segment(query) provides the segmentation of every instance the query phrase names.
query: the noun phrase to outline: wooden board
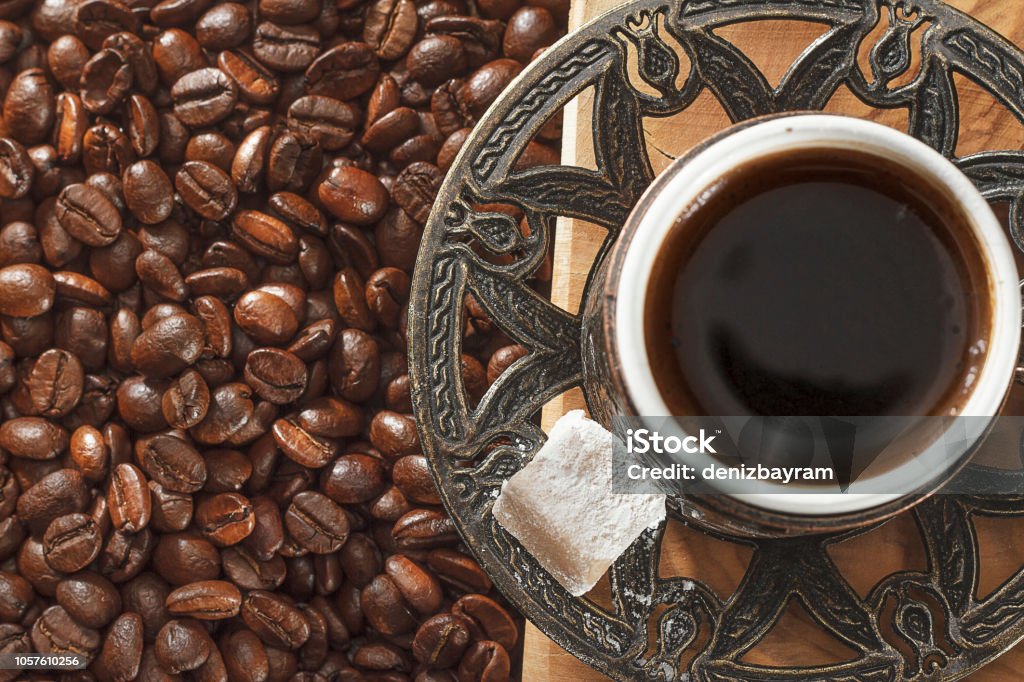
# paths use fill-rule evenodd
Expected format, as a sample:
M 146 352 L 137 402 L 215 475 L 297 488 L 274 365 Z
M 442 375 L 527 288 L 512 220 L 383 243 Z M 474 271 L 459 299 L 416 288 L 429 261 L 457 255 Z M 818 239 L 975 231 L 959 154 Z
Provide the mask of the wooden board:
M 839 546 L 833 557 L 858 593 L 866 594 L 882 577 L 902 568 L 924 568 L 924 554 L 913 528 L 909 518 L 900 518 L 879 530 Z M 721 595 L 728 596 L 740 581 L 750 556 L 749 550 L 713 541 L 677 524 L 670 527 L 661 572 L 700 578 Z M 811 622 L 806 614 L 797 606 L 744 659 L 752 663 L 806 665 L 850 659 L 855 654 Z M 761 22 L 724 28 L 718 34 L 738 45 L 761 68 L 770 82 L 777 83 L 794 58 L 824 30 L 824 26 L 797 22 Z M 1024 128 L 989 95 L 957 75 L 962 122 L 958 155 L 993 148 L 1021 149 L 1024 144 Z M 558 226 L 553 261 L 553 298 L 557 304 L 576 313 L 587 273 L 604 232 L 579 221 L 568 221 Z M 659 169 L 697 142 L 728 125 L 728 119 L 715 100 L 706 93 L 679 117 L 647 122 L 653 162 Z M 976 524 L 984 558 L 978 592 L 983 597 L 1024 564 L 1024 523 L 1006 520 L 985 520 Z M 524 682 L 594 682 L 608 679 L 576 660 L 529 624 L 525 635 Z M 975 16 L 1019 45 L 1024 45 L 1024 4 L 1014 0 L 947 0 L 950 4 Z M 587 166 L 593 162 L 589 102 L 581 97 L 582 107 L 566 107 L 562 157 L 565 163 Z M 969 678 L 974 682 L 1010 682 L 1024 679 L 1024 644 Z M 878 112 L 857 101 L 849 92 L 839 92 L 829 106 L 828 111 L 866 117 L 906 130 L 906 111 Z M 616 0 L 574 0 L 569 27 L 575 27 L 621 3 Z M 544 426 L 549 426 L 565 411 L 583 406 L 582 396 L 577 390 L 553 401 L 544 411 Z M 1011 407 L 1014 414 L 1024 414 L 1024 392 L 1015 391 Z M 600 585 L 592 596 L 601 603 Z

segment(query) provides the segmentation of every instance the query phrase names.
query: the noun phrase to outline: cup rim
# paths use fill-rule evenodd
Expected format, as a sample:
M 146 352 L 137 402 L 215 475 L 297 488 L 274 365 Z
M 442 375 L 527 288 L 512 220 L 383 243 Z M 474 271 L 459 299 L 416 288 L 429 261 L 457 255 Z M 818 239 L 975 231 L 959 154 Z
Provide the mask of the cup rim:
M 924 178 L 962 206 L 989 272 L 992 315 L 990 346 L 975 387 L 961 413 L 966 416 L 995 417 L 1008 394 L 1017 363 L 1021 324 L 1020 282 L 1010 244 L 999 220 L 977 188 L 954 164 L 928 145 L 900 131 L 866 120 L 831 114 L 808 113 L 770 117 L 737 125 L 673 162 L 652 184 L 628 218 L 613 253 L 605 292 L 608 302 L 605 321 L 625 398 L 638 416 L 662 417 L 671 414 L 656 385 L 647 349 L 643 319 L 651 267 L 679 213 L 728 172 L 746 163 L 782 152 L 816 148 L 849 149 L 879 156 Z M 729 495 L 731 499 L 773 512 L 794 515 L 830 515 L 862 512 L 893 503 L 909 495 L 934 492 L 969 458 L 970 446 L 954 463 L 943 450 L 926 451 L 883 474 L 905 492 L 794 493 L 792 485 L 773 492 Z M 709 456 L 694 455 L 694 463 L 706 464 L 715 461 Z M 931 480 L 921 481 L 921 468 L 936 472 Z

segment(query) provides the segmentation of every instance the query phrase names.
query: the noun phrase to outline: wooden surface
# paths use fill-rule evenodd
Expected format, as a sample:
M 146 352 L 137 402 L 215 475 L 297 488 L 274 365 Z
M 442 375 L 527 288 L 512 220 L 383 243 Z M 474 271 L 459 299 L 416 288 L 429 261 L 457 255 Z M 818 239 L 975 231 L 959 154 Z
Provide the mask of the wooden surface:
M 832 556 L 858 593 L 866 595 L 881 578 L 901 568 L 925 568 L 924 552 L 910 519 L 905 516 L 865 536 L 838 546 Z M 715 541 L 673 522 L 668 531 L 661 573 L 701 578 L 722 597 L 728 597 L 739 583 L 750 557 L 750 550 Z M 832 662 L 851 659 L 856 654 L 812 623 L 799 606 L 792 606 L 780 622 L 744 659 L 750 663 L 800 665 Z M 824 30 L 824 26 L 797 22 L 762 22 L 729 27 L 717 32 L 744 50 L 762 69 L 769 81 L 776 84 L 794 58 Z M 958 155 L 986 149 L 1024 147 L 1024 129 L 991 96 L 957 75 L 962 121 Z M 585 279 L 603 231 L 580 221 L 567 221 L 558 227 L 554 257 L 553 299 L 561 306 L 576 313 Z M 674 118 L 649 121 L 647 129 L 652 160 L 659 170 L 693 144 L 728 125 L 728 119 L 713 97 L 705 93 L 695 105 Z M 984 519 L 975 524 L 985 557 L 978 586 L 979 598 L 986 595 L 1024 564 L 1024 524 L 1017 521 Z M 524 682 L 588 682 L 608 679 L 574 659 L 528 623 L 525 637 Z M 1019 45 L 1024 45 L 1024 3 L 1019 0 L 950 0 L 950 4 L 973 15 Z M 579 107 L 566 107 L 563 162 L 585 166 L 593 162 L 589 100 L 584 100 Z M 865 117 L 906 130 L 906 110 L 879 112 L 860 103 L 847 91 L 840 91 L 828 107 L 829 111 Z M 1012 682 L 1024 679 L 1024 644 L 969 678 L 974 682 Z M 574 0 L 570 23 L 576 26 L 621 3 L 616 0 Z M 578 390 L 552 401 L 544 412 L 544 425 L 549 427 L 564 411 L 584 406 Z M 599 585 L 589 597 L 600 603 L 607 603 L 607 585 Z M 1024 414 L 1024 395 L 1013 396 L 1013 414 Z

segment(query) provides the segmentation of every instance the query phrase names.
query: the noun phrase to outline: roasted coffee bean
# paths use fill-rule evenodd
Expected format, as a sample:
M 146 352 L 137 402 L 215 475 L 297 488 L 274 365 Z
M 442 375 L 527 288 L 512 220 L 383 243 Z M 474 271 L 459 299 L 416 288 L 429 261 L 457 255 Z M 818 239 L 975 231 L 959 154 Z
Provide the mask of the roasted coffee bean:
M 128 7 L 115 0 L 87 0 L 78 6 L 75 16 L 75 35 L 81 38 L 91 50 L 99 50 L 107 37 L 119 31 L 134 33 L 138 31 L 139 21 Z
M 369 501 L 382 493 L 387 485 L 387 473 L 382 461 L 367 455 L 351 454 L 340 457 L 325 471 L 322 486 L 325 493 L 332 499 L 339 503 L 352 504 Z
M 438 614 L 423 622 L 418 629 L 412 644 L 412 652 L 418 662 L 433 668 L 448 668 L 458 664 L 470 643 L 470 632 L 463 618 L 452 614 Z
M 197 41 L 207 50 L 224 50 L 237 47 L 246 41 L 252 33 L 252 17 L 248 8 L 242 4 L 231 2 L 225 2 L 214 5 L 195 22 L 195 29 Z
M 189 619 L 175 619 L 168 621 L 160 630 L 155 639 L 155 654 L 161 668 L 172 675 L 197 669 L 207 660 L 214 645 L 212 639 L 205 629 L 198 621 Z
M 39 68 L 28 68 L 18 72 L 8 87 L 3 104 L 3 116 L 8 135 L 24 145 L 32 145 L 44 142 L 52 128 L 55 117 L 55 97 L 53 89 L 44 71 Z
M 316 29 L 309 25 L 283 26 L 265 20 L 256 27 L 253 45 L 253 51 L 256 57 L 269 68 L 284 72 L 294 72 L 304 70 L 317 59 L 320 46 L 320 36 Z
M 90 112 L 100 114 L 108 114 L 122 101 L 132 86 L 133 72 L 130 64 L 122 53 L 112 49 L 103 49 L 98 52 L 84 65 L 81 77 L 81 101 Z
M 318 492 L 306 491 L 295 496 L 289 506 L 284 518 L 286 527 L 291 536 L 303 547 L 316 554 L 324 554 L 337 551 L 348 540 L 349 523 L 343 510 L 328 497 Z
M 33 460 L 51 460 L 56 458 L 67 449 L 69 442 L 69 435 L 66 429 L 46 419 L 38 417 L 19 417 L 0 423 L 0 447 L 7 451 L 13 456 Z
M 506 650 L 513 650 L 518 640 L 518 628 L 515 622 L 505 609 L 492 599 L 480 594 L 468 594 L 459 598 L 452 606 L 452 613 L 465 616 L 478 626 L 487 639 L 495 641 L 502 645 Z
M 411 416 L 384 410 L 377 413 L 371 422 L 370 429 L 370 439 L 374 446 L 386 457 L 393 459 L 420 452 L 420 443 L 414 420 Z
M 232 222 L 232 233 L 244 246 L 255 254 L 277 263 L 286 264 L 293 262 L 298 254 L 299 244 L 292 230 L 286 224 L 268 214 L 249 210 L 238 212 Z
M 310 94 L 323 94 L 343 100 L 351 100 L 368 91 L 375 85 L 380 69 L 379 59 L 370 45 L 357 42 L 345 42 L 330 49 L 317 57 L 306 72 L 307 88 Z
M 199 423 L 204 418 L 209 407 L 210 399 L 210 392 L 207 384 L 199 372 L 193 369 L 189 369 L 180 374 L 171 384 L 163 396 L 161 402 L 161 410 L 169 425 L 178 429 L 187 429 Z
M 23 318 L 40 316 L 50 310 L 54 302 L 56 291 L 56 283 L 51 273 L 40 265 L 26 263 L 6 266 L 0 270 L 0 315 Z
M 174 431 L 141 438 L 135 442 L 136 457 L 141 467 L 151 479 L 170 491 L 185 493 L 191 493 L 200 490 L 205 482 L 207 473 L 204 460 L 185 435 Z
M 198 128 L 215 124 L 229 115 L 238 97 L 238 87 L 230 76 L 215 68 L 204 68 L 187 73 L 176 82 L 171 90 L 171 95 L 174 102 L 174 112 L 183 123 L 192 128 Z
M 117 207 L 99 190 L 84 184 L 72 184 L 65 188 L 57 199 L 56 216 L 60 226 L 72 236 L 88 245 L 99 247 L 113 243 L 117 238 L 122 228 L 122 219 Z
M 0 137 L 0 198 L 7 199 L 19 199 L 25 196 L 32 187 L 35 171 L 28 154 L 23 146 L 13 139 L 6 137 Z
M 463 656 L 458 668 L 459 679 L 477 682 L 507 682 L 510 678 L 511 663 L 507 651 L 499 643 L 485 640 L 474 643 Z
M 388 208 L 389 200 L 388 191 L 376 176 L 354 167 L 343 167 L 333 169 L 317 189 L 320 200 L 333 215 L 344 221 L 358 225 L 369 225 L 380 219 Z
M 59 418 L 68 415 L 80 402 L 84 386 L 84 369 L 81 362 L 76 355 L 65 350 L 53 348 L 39 356 L 24 379 L 24 385 L 30 401 L 32 413 L 49 418 Z M 40 431 L 26 431 L 24 437 L 27 441 L 45 437 L 43 432 L 52 427 L 36 421 L 24 421 L 24 426 L 14 429 L 15 433 L 26 428 L 31 423 Z M 4 428 L 0 425 L 0 444 L 4 441 Z
M 323 151 L 317 142 L 305 132 L 286 130 L 277 136 L 272 146 L 268 157 L 267 178 L 267 187 L 272 192 L 286 191 L 297 192 L 304 192 L 320 172 L 323 161 Z
M 436 86 L 452 78 L 463 74 L 468 64 L 466 53 L 462 43 L 458 38 L 448 35 L 430 35 L 413 45 L 407 57 L 406 62 L 410 76 L 424 85 Z
M 175 82 L 189 72 L 205 67 L 206 61 L 200 45 L 193 37 L 183 30 L 173 28 L 162 32 L 155 37 L 152 47 L 152 56 L 161 82 L 168 87 L 173 86 Z
M 196 581 L 217 579 L 221 568 L 220 554 L 211 542 L 204 538 L 188 533 L 171 533 L 160 536 L 153 553 L 154 562 L 153 567 L 159 575 L 173 585 L 181 586 Z M 162 606 L 166 597 L 166 593 L 160 600 Z
M 258 637 L 251 630 L 239 629 L 225 635 L 220 642 L 220 648 L 224 655 L 230 679 L 248 682 L 255 682 L 268 679 L 269 675 L 269 663 L 265 647 Z
M 187 528 L 192 519 L 193 513 L 193 501 L 192 496 L 187 494 L 168 490 L 155 481 L 149 481 L 149 486 L 152 496 L 152 514 L 151 523 L 154 530 L 165 533 L 182 531 Z
M 244 51 L 226 50 L 219 55 L 217 60 L 218 68 L 229 76 L 238 84 L 240 97 L 249 103 L 266 105 L 275 102 L 280 92 L 280 84 L 275 75 L 256 59 Z
M 358 122 L 358 114 L 355 108 L 335 98 L 321 95 L 308 95 L 295 100 L 288 109 L 287 118 L 289 127 L 304 134 L 321 146 L 325 150 L 332 151 L 344 148 L 354 137 Z
M 442 588 L 436 577 L 427 570 L 405 555 L 397 554 L 388 558 L 385 563 L 385 571 L 399 590 L 406 602 L 422 616 L 436 612 L 440 606 L 443 597 Z
M 407 513 L 395 522 L 392 532 L 393 539 L 398 548 L 408 550 L 427 549 L 454 544 L 457 538 L 454 524 L 448 516 L 442 511 L 431 509 L 417 509 Z
M 320 468 L 331 462 L 337 454 L 338 445 L 335 441 L 312 434 L 291 419 L 277 419 L 273 425 L 273 433 L 274 439 L 281 451 L 294 461 L 308 468 Z
M 396 179 L 392 194 L 394 201 L 410 216 L 422 224 L 426 222 L 436 194 L 444 177 L 440 170 L 432 164 L 424 162 L 418 162 L 410 165 L 403 170 Z
M 91 517 L 81 513 L 72 513 L 54 519 L 47 528 L 43 537 L 43 548 L 45 560 L 54 570 L 66 573 L 72 573 L 82 569 L 92 562 L 98 555 L 102 546 L 102 535 Z
M 142 617 L 133 611 L 121 615 L 114 621 L 104 638 L 101 650 L 94 666 L 101 677 L 118 682 L 133 680 L 138 676 L 144 647 L 144 629 Z
M 369 5 L 363 31 L 364 41 L 373 48 L 379 58 L 389 61 L 399 58 L 408 50 L 414 39 L 418 26 L 418 18 L 415 4 L 410 0 L 378 0 Z
M 238 614 L 241 606 L 242 596 L 237 587 L 232 583 L 220 580 L 196 581 L 180 587 L 169 594 L 166 599 L 166 605 L 169 612 L 176 616 L 188 616 L 202 620 L 220 620 L 232 617 Z
M 53 125 L 53 134 L 52 143 L 57 152 L 57 158 L 62 163 L 71 164 L 80 162 L 82 155 L 82 146 L 89 123 L 89 118 L 81 99 L 78 95 L 67 92 L 62 92 L 57 96 L 56 105 L 56 120 Z M 11 166 L 12 172 L 16 167 L 12 156 Z M 8 151 L 8 154 L 13 154 L 17 151 Z
M 277 594 L 260 590 L 254 590 L 245 597 L 241 609 L 241 616 L 246 625 L 266 644 L 272 647 L 279 647 L 287 649 L 298 649 L 306 642 L 310 634 L 309 624 L 302 612 L 289 604 Z
M 19 622 L 30 607 L 34 595 L 32 585 L 20 575 L 5 571 L 0 571 L 0 622 Z
M 204 332 L 202 324 L 197 317 L 187 314 L 173 314 L 158 321 L 141 333 L 132 346 L 131 355 L 135 368 L 145 375 L 156 378 L 161 378 L 171 376 L 192 365 L 201 356 L 204 346 Z
M 306 365 L 297 357 L 287 351 L 271 348 L 263 348 L 252 351 L 247 357 L 244 372 L 246 381 L 260 397 L 273 403 L 283 405 L 297 400 L 306 387 L 307 377 Z
M 139 532 L 148 524 L 152 513 L 151 498 L 147 480 L 141 471 L 130 463 L 122 463 L 115 466 L 111 474 L 107 497 L 109 511 L 111 522 L 116 529 L 131 533 Z
M 174 205 L 172 184 L 160 166 L 150 160 L 142 160 L 128 167 L 123 178 L 125 203 L 135 218 L 141 222 L 152 225 L 158 224 L 170 217 Z
M 442 581 L 454 586 L 461 591 L 470 592 L 486 593 L 491 589 L 492 583 L 486 574 L 472 558 L 461 552 L 447 548 L 439 548 L 430 551 L 427 556 L 427 564 Z
M 81 654 L 88 660 L 99 650 L 101 641 L 99 633 L 95 630 L 81 625 L 71 618 L 62 606 L 51 606 L 44 611 L 32 627 L 31 636 L 32 645 L 37 652 L 45 654 Z
M 393 328 L 397 327 L 401 313 L 405 310 L 408 300 L 411 282 L 408 275 L 398 268 L 388 267 L 376 271 L 367 281 L 365 292 L 365 297 L 368 308 L 381 324 L 386 327 Z
M 202 217 L 211 220 L 222 220 L 232 213 L 237 205 L 237 192 L 229 176 L 221 169 L 205 161 L 189 161 L 184 164 L 175 176 L 175 186 L 186 205 Z
M 86 571 L 71 575 L 61 580 L 56 589 L 56 600 L 74 620 L 85 626 L 98 630 L 104 628 L 117 617 L 122 608 L 122 599 L 115 586 L 106 578 L 95 572 Z
M 241 544 L 223 549 L 223 566 L 225 574 L 242 589 L 257 590 L 274 590 L 283 583 L 286 572 L 286 566 L 283 558 L 280 554 L 276 554 L 270 559 L 266 561 L 261 561 L 248 549 Z
M 196 507 L 195 520 L 199 530 L 217 546 L 224 547 L 239 543 L 253 531 L 255 524 L 255 518 L 252 506 L 247 498 L 237 493 L 220 493 L 201 499 Z
M 361 592 L 360 599 L 361 608 L 370 626 L 385 635 L 399 635 L 413 631 L 416 621 L 397 586 L 389 576 L 382 574 L 373 579 Z

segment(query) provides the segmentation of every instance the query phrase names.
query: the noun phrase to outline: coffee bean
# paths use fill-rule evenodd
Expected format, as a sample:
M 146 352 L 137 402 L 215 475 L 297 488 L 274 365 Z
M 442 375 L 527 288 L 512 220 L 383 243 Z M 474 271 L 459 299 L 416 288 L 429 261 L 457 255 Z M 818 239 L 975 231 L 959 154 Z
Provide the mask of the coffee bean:
M 270 104 L 276 100 L 280 91 L 280 84 L 275 75 L 256 59 L 244 51 L 226 50 L 218 56 L 217 64 L 219 69 L 228 75 L 238 84 L 240 97 L 244 100 L 253 104 Z
M 154 225 L 160 223 L 170 217 L 174 206 L 172 184 L 164 172 L 154 161 L 142 160 L 128 167 L 123 178 L 125 202 L 135 218 L 144 223 Z
M 202 488 L 207 476 L 205 463 L 201 456 L 184 435 L 177 432 L 169 432 L 145 437 L 136 441 L 135 453 L 141 467 L 151 479 L 171 491 L 183 493 L 192 493 Z
M 133 344 L 131 354 L 132 360 L 137 370 L 150 377 L 161 378 L 171 376 L 192 365 L 201 355 L 204 345 L 204 329 L 198 318 L 187 314 L 175 314 L 162 319 L 143 331 Z
M 173 491 L 167 489 L 155 481 L 149 481 L 149 486 L 152 496 L 152 513 L 151 524 L 153 529 L 163 533 L 178 532 L 186 529 L 191 521 L 193 514 L 193 500 L 191 495 Z
M 27 195 L 32 186 L 34 177 L 34 168 L 24 147 L 16 141 L 7 137 L 0 137 L 0 198 L 7 199 L 19 199 Z
M 370 44 L 355 42 L 345 42 L 324 52 L 311 63 L 305 74 L 308 93 L 327 95 L 343 100 L 351 100 L 367 92 L 375 85 L 380 69 L 379 59 Z
M 128 463 L 122 463 L 115 466 L 111 474 L 107 497 L 109 511 L 111 522 L 116 529 L 131 533 L 140 532 L 149 522 L 152 511 L 150 491 L 145 477 L 137 467 Z
M 410 76 L 425 85 L 435 86 L 460 75 L 466 70 L 468 62 L 462 42 L 455 37 L 448 35 L 435 35 L 426 37 L 411 48 L 406 60 Z
M 107 37 L 119 31 L 134 33 L 138 31 L 139 21 L 128 7 L 115 0 L 88 0 L 78 5 L 75 15 L 74 34 L 81 38 L 86 45 L 92 50 L 99 50 Z
M 550 45 L 558 38 L 559 32 L 556 21 L 550 12 L 542 7 L 525 6 L 518 9 L 508 20 L 503 41 L 503 51 L 506 56 L 519 61 L 524 64 L 528 63 L 537 51 Z
M 97 631 L 79 624 L 60 606 L 51 606 L 44 611 L 32 627 L 31 636 L 32 645 L 37 652 L 45 654 L 77 654 L 85 656 L 86 660 L 90 660 L 100 647 L 100 636 Z
M 410 165 L 401 172 L 396 179 L 392 193 L 394 201 L 410 216 L 422 224 L 427 221 L 434 199 L 444 177 L 440 170 L 432 164 L 424 162 L 418 162 Z
M 252 506 L 247 498 L 236 493 L 221 493 L 201 499 L 196 508 L 195 520 L 201 532 L 217 546 L 224 547 L 236 544 L 241 541 L 252 532 L 255 522 Z
M 54 519 L 48 526 L 43 537 L 43 546 L 46 562 L 55 570 L 65 573 L 73 573 L 84 568 L 98 556 L 102 545 L 102 535 L 91 517 L 82 513 L 71 513 Z
M 258 589 L 269 590 L 275 589 L 283 583 L 286 572 L 286 566 L 283 558 L 278 553 L 266 561 L 260 561 L 252 552 L 242 545 L 237 545 L 223 549 L 223 564 L 225 574 L 240 587 L 244 589 L 254 590 Z
M 178 429 L 187 429 L 201 422 L 208 410 L 210 401 L 210 391 L 205 381 L 197 371 L 190 369 L 185 371 L 173 381 L 161 399 L 161 410 L 169 425 Z
M 124 54 L 112 49 L 103 49 L 96 53 L 84 66 L 81 77 L 81 100 L 87 110 L 99 114 L 108 114 L 122 101 L 132 86 L 133 74 L 131 66 Z
M 242 619 L 251 630 L 268 646 L 296 649 L 302 646 L 309 637 L 310 632 L 309 623 L 300 611 L 286 602 L 276 594 L 260 590 L 254 590 L 245 597 L 241 610 Z
M 197 441 L 205 445 L 218 445 L 227 441 L 238 434 L 254 415 L 255 406 L 252 401 L 252 390 L 247 384 L 233 382 L 218 387 L 211 392 L 210 407 L 205 418 L 190 430 L 190 435 Z
M 47 312 L 53 306 L 56 290 L 56 283 L 51 273 L 39 265 L 24 263 L 0 268 L 0 315 L 15 317 L 35 317 Z
M 303 192 L 308 188 L 322 168 L 323 160 L 322 149 L 313 138 L 301 131 L 285 130 L 275 139 L 269 154 L 267 172 L 267 187 L 272 192 L 286 191 L 295 192 Z
M 369 624 L 375 629 L 385 635 L 400 635 L 412 631 L 416 625 L 416 620 L 406 604 L 399 589 L 391 578 L 384 574 L 376 576 L 361 592 L 360 601 L 362 610 L 366 617 Z
M 281 451 L 291 459 L 305 467 L 314 468 L 320 468 L 331 462 L 337 454 L 339 444 L 332 440 L 311 434 L 294 421 L 290 419 L 277 419 L 273 425 L 273 433 L 274 439 Z
M 84 386 L 84 369 L 81 362 L 76 355 L 65 350 L 53 348 L 38 357 L 24 381 L 30 401 L 32 413 L 49 418 L 58 418 L 66 416 L 71 413 L 81 400 Z M 27 441 L 44 438 L 42 431 L 51 427 L 39 422 L 21 422 L 26 425 L 35 424 L 40 431 L 26 431 L 24 437 L 18 438 Z M 0 426 L 0 434 L 5 431 Z M 0 435 L 0 442 L 4 440 Z
M 19 417 L 0 423 L 0 447 L 14 456 L 34 460 L 51 460 L 56 458 L 67 449 L 69 441 L 68 432 L 62 427 L 46 419 L 38 417 Z
M 484 682 L 507 682 L 510 677 L 511 663 L 506 650 L 498 643 L 490 641 L 479 641 L 470 646 L 459 664 L 458 675 L 460 680 L 470 680 Z
M 171 95 L 174 102 L 174 112 L 183 123 L 192 128 L 197 128 L 212 125 L 229 115 L 238 97 L 238 87 L 230 76 L 215 68 L 204 68 L 187 73 L 176 82 L 171 90 Z
M 339 219 L 359 225 L 366 225 L 374 223 L 382 217 L 388 206 L 389 198 L 387 190 L 376 176 L 354 167 L 340 167 L 332 170 L 317 189 L 320 200 L 329 211 Z
M 77 239 L 91 246 L 103 246 L 113 243 L 117 238 L 122 228 L 122 221 L 120 213 L 115 205 L 97 189 L 84 184 L 71 184 L 63 190 L 57 200 L 56 215 L 61 227 Z
M 220 580 L 196 581 L 180 587 L 169 594 L 166 599 L 167 610 L 174 616 L 188 616 L 202 620 L 220 620 L 232 617 L 238 614 L 241 606 L 242 596 L 237 587 L 232 583 Z
M 457 539 L 454 523 L 444 512 L 431 509 L 417 509 L 409 512 L 396 521 L 392 530 L 392 535 L 397 547 L 408 550 L 421 549 L 431 549 L 436 547 L 454 544 Z
M 106 578 L 94 572 L 86 571 L 66 577 L 57 585 L 56 594 L 57 601 L 74 620 L 87 627 L 99 630 L 105 627 L 116 618 L 122 608 L 121 597 L 114 585 Z
M 332 151 L 344 148 L 354 137 L 358 121 L 358 113 L 355 108 L 335 98 L 322 95 L 308 95 L 295 100 L 288 109 L 287 118 L 289 127 L 304 134 L 321 146 L 325 150 Z
M 34 595 L 32 585 L 20 575 L 5 571 L 0 571 L 0 622 L 19 622 L 30 607 Z
M 518 640 L 518 628 L 515 622 L 505 609 L 492 599 L 480 594 L 468 594 L 459 598 L 452 606 L 452 613 L 463 615 L 472 620 L 483 632 L 487 639 L 496 641 L 507 650 L 513 650 Z
M 375 447 L 385 456 L 391 459 L 395 459 L 420 452 L 420 443 L 414 420 L 409 416 L 384 410 L 377 413 L 371 422 L 370 429 L 370 438 Z
M 460 661 L 470 642 L 470 633 L 462 618 L 451 614 L 440 614 L 427 619 L 417 630 L 412 646 L 412 651 L 417 661 L 428 666 L 438 668 L 450 668 Z
M 233 212 L 238 202 L 237 192 L 229 176 L 221 169 L 205 161 L 190 161 L 185 163 L 175 176 L 175 186 L 186 205 L 202 217 L 211 220 L 222 220 Z
M 28 68 L 18 72 L 7 88 L 3 104 L 3 116 L 8 135 L 23 145 L 32 145 L 44 142 L 52 128 L 55 117 L 55 97 L 53 89 L 43 70 L 39 68 Z
M 394 60 L 402 56 L 409 48 L 417 32 L 418 22 L 415 4 L 410 0 L 378 0 L 368 7 L 363 32 L 364 41 L 371 46 L 380 58 L 387 61 Z
M 138 613 L 129 612 L 121 615 L 115 620 L 106 634 L 98 658 L 94 664 L 101 677 L 119 682 L 136 679 L 139 673 L 144 645 L 144 627 L 142 618 Z
M 221 565 L 220 555 L 216 547 L 207 539 L 188 533 L 169 533 L 161 536 L 155 548 L 153 555 L 155 562 L 153 567 L 162 577 L 173 585 L 179 586 L 198 581 L 215 579 L 219 576 Z M 160 599 L 161 608 L 167 596 L 166 592 Z
M 230 2 L 216 4 L 207 11 L 196 21 L 195 28 L 197 41 L 207 50 L 224 50 L 237 47 L 246 41 L 252 33 L 252 18 L 249 10 L 245 5 Z
M 286 224 L 270 215 L 256 211 L 239 211 L 232 221 L 232 232 L 241 243 L 255 254 L 277 263 L 287 264 L 294 261 L 298 253 L 299 244 L 293 232 Z
M 313 63 L 319 51 L 320 37 L 316 29 L 308 25 L 282 26 L 265 20 L 257 26 L 253 43 L 253 51 L 257 59 L 272 69 L 284 72 L 302 71 Z
M 211 637 L 198 621 L 189 619 L 176 619 L 168 621 L 160 630 L 155 639 L 155 654 L 160 666 L 172 675 L 197 669 L 207 660 L 214 645 Z
M 388 558 L 385 563 L 385 571 L 401 593 L 406 602 L 416 611 L 422 615 L 426 615 L 436 612 L 440 606 L 443 597 L 442 588 L 436 577 L 427 570 L 405 555 L 397 554 Z
M 343 510 L 328 497 L 318 492 L 306 491 L 295 496 L 289 506 L 284 518 L 289 533 L 303 547 L 316 554 L 324 554 L 337 551 L 348 539 L 349 523 Z
M 271 348 L 263 348 L 252 351 L 247 357 L 244 372 L 246 381 L 261 398 L 276 404 L 286 404 L 297 400 L 306 387 L 307 373 L 305 364 L 297 357 L 289 352 Z

